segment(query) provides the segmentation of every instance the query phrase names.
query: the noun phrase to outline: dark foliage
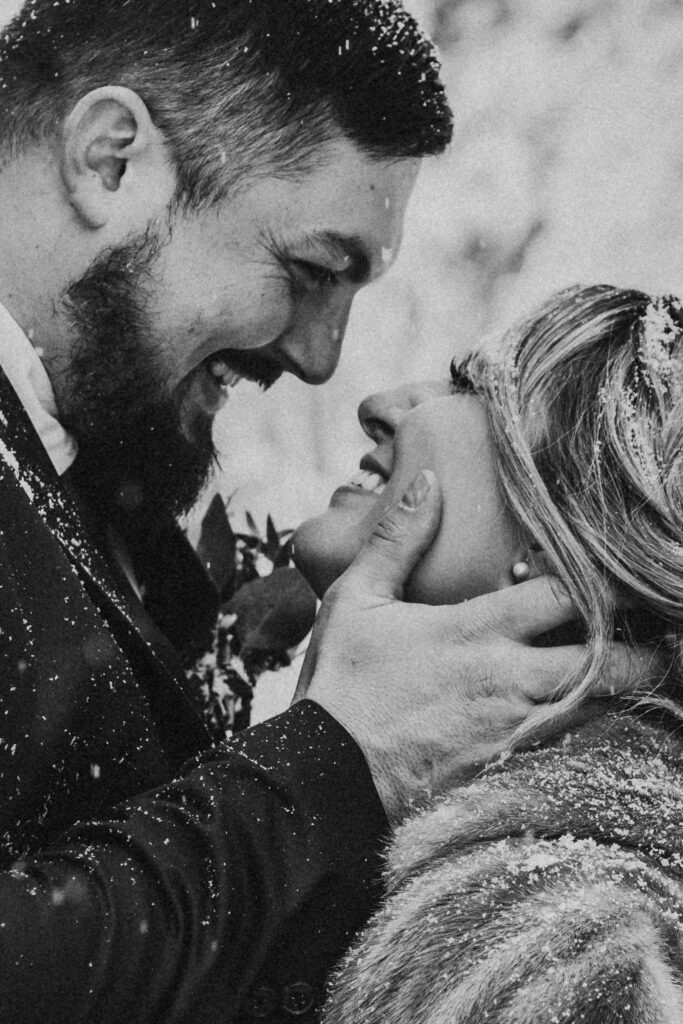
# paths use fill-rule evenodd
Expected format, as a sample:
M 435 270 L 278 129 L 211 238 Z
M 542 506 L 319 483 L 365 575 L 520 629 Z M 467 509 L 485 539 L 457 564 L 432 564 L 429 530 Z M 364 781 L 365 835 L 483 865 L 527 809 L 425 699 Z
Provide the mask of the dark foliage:
M 291 530 L 278 531 L 271 517 L 267 517 L 265 538 L 260 531 L 249 512 L 246 517 L 250 533 L 234 533 L 223 499 L 216 494 L 203 519 L 197 552 L 219 595 L 220 609 L 210 648 L 187 671 L 200 694 L 203 712 L 216 740 L 249 725 L 253 688 L 262 672 L 290 664 L 289 651 L 303 640 L 312 627 L 316 612 L 316 598 L 308 584 L 291 563 Z

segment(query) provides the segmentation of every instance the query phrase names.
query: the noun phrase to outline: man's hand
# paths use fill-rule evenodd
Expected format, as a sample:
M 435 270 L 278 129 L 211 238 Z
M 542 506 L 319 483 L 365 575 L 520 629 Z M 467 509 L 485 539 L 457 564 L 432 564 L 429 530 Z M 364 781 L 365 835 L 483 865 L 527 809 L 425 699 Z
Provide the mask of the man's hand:
M 388 816 L 398 817 L 411 802 L 440 791 L 503 753 L 514 730 L 535 712 L 539 703 L 552 700 L 568 673 L 578 665 L 585 652 L 581 646 L 531 647 L 530 640 L 575 618 L 575 610 L 557 580 L 543 577 L 456 605 L 436 607 L 402 603 L 403 585 L 436 532 L 440 515 L 440 489 L 433 473 L 422 471 L 401 503 L 389 509 L 352 565 L 326 593 L 313 633 L 294 699 L 309 698 L 319 703 L 348 730 L 362 748 Z M 605 694 L 634 689 L 649 676 L 649 653 L 617 644 L 613 649 L 603 690 Z

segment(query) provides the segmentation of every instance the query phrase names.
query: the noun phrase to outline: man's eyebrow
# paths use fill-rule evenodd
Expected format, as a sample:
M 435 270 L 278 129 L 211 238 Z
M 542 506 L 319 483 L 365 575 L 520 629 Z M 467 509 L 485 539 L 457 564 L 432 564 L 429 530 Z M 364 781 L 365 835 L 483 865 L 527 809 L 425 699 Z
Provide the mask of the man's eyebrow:
M 364 242 L 360 237 L 343 235 L 337 232 L 324 230 L 307 234 L 296 240 L 295 247 L 301 258 L 324 259 L 336 265 L 344 265 L 344 273 L 353 283 L 364 284 L 370 280 L 372 267 L 372 259 Z

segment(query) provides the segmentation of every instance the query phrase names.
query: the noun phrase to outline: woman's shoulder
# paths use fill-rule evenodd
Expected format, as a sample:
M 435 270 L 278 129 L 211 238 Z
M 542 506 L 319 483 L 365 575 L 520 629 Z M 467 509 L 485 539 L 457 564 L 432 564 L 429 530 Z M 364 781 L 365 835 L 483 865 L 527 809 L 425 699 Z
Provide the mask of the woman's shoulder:
M 621 1020 L 657 1024 L 683 1020 L 681 923 L 683 916 L 683 778 L 683 744 L 663 728 L 626 716 L 612 716 L 586 727 L 552 747 L 517 755 L 418 814 L 397 831 L 386 861 L 389 897 L 342 969 L 330 1005 L 328 1021 L 357 1020 L 395 1024 L 409 1020 L 499 1024 Z
M 683 869 L 683 734 L 652 716 L 648 719 L 631 714 L 611 713 L 584 723 L 580 728 L 543 747 L 513 755 L 488 767 L 472 783 L 454 788 L 451 793 L 415 814 L 396 831 L 386 859 L 389 888 L 405 879 L 424 863 L 483 842 L 510 838 L 551 838 L 566 835 L 631 847 L 655 858 L 663 857 L 668 868 Z

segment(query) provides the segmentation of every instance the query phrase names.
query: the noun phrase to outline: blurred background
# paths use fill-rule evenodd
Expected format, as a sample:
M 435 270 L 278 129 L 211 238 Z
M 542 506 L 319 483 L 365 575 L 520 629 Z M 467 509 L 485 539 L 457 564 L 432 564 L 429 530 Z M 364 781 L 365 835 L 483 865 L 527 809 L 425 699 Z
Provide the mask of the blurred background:
M 654 291 L 683 291 L 683 0 L 406 0 L 439 47 L 446 84 L 455 114 L 455 139 L 447 156 L 427 161 L 411 203 L 400 258 L 385 279 L 360 294 L 354 305 L 339 371 L 330 383 L 314 389 L 286 377 L 266 396 L 249 384 L 240 384 L 215 424 L 222 467 L 214 486 L 227 498 L 238 526 L 247 508 L 262 526 L 269 511 L 282 529 L 319 510 L 335 486 L 351 474 L 366 446 L 355 418 L 355 407 L 366 393 L 414 378 L 445 373 L 453 354 L 465 351 L 485 333 L 507 323 L 553 289 L 577 281 L 638 285 Z M 22 6 L 20 0 L 0 0 L 0 26 Z
M 402 251 L 390 274 L 356 299 L 339 371 L 331 383 L 315 390 L 287 378 L 265 396 L 248 384 L 240 384 L 215 424 L 222 465 L 214 486 L 227 499 L 236 526 L 242 529 L 245 509 L 263 526 L 268 512 L 281 530 L 322 508 L 335 485 L 351 476 L 366 445 L 355 419 L 355 407 L 366 393 L 407 380 L 445 373 L 453 354 L 467 351 L 482 335 L 509 322 L 555 288 L 578 281 L 636 285 L 655 292 L 683 292 L 683 0 L 407 0 L 441 50 L 444 77 L 455 113 L 455 138 L 448 156 L 426 162 L 409 212 Z M 0 23 L 21 6 L 16 0 L 0 0 Z M 213 490 L 187 525 L 192 534 Z
M 267 395 L 241 384 L 215 426 L 223 469 L 216 482 L 237 518 L 248 507 L 260 525 L 269 511 L 279 527 L 288 527 L 321 508 L 334 487 L 352 473 L 367 445 L 356 422 L 354 409 L 365 394 L 406 380 L 445 373 L 454 353 L 466 351 L 481 335 L 506 323 L 557 287 L 578 281 L 636 285 L 649 290 L 683 292 L 683 1 L 666 0 L 408 0 L 438 45 L 455 118 L 455 138 L 448 156 L 426 162 L 409 212 L 401 255 L 388 276 L 356 298 L 339 371 L 331 383 L 315 389 L 285 378 Z
M 455 114 L 455 137 L 447 157 L 426 161 L 409 211 L 401 254 L 386 278 L 357 297 L 338 372 L 330 383 L 314 390 L 288 377 L 265 396 L 241 384 L 216 425 L 216 440 L 222 454 L 222 471 L 216 482 L 237 518 L 247 507 L 260 525 L 269 511 L 279 527 L 289 527 L 322 508 L 335 487 L 350 476 L 368 445 L 355 419 L 355 407 L 367 393 L 408 380 L 445 374 L 453 354 L 466 352 L 484 334 L 510 322 L 556 288 L 576 282 L 603 282 L 683 294 L 683 1 L 674 0 L 408 0 L 439 47 L 447 89 Z M 286 708 L 300 662 L 297 658 L 292 670 L 261 678 L 251 721 Z

